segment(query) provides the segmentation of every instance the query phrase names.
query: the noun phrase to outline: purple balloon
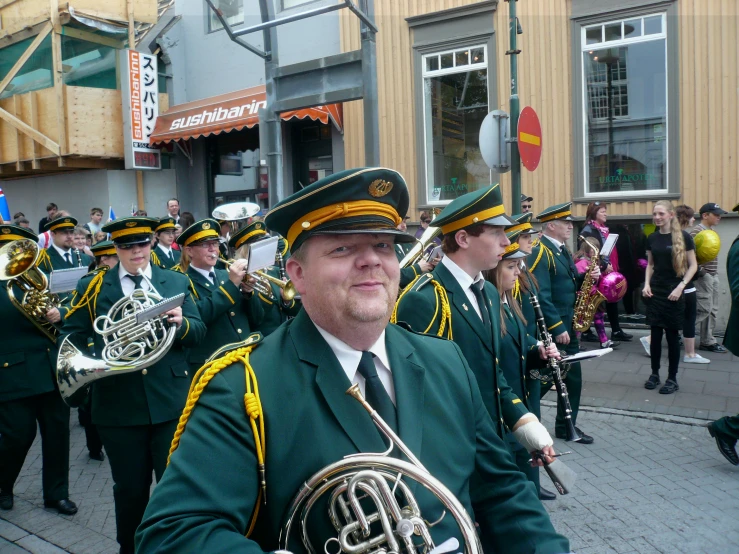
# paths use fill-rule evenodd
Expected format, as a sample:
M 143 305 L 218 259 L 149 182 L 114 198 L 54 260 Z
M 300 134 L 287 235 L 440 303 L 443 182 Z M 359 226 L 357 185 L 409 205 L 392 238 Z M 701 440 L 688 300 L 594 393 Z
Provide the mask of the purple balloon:
M 606 275 L 602 275 L 598 283 L 598 290 L 605 296 L 607 303 L 615 303 L 622 299 L 625 296 L 627 288 L 627 283 L 625 277 L 619 272 L 614 271 Z
M 647 267 L 648 263 L 648 259 L 641 258 L 637 260 L 637 266 L 640 270 L 645 271 Z

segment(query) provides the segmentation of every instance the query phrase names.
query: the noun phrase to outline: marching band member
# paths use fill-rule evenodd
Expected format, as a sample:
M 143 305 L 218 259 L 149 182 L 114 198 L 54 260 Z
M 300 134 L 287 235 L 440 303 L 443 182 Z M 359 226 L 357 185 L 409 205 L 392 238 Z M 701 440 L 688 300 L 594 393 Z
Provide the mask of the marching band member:
M 400 289 L 403 289 L 415 279 L 424 273 L 432 271 L 435 265 L 423 258 L 417 263 L 401 269 L 400 278 Z M 398 261 L 402 261 L 403 259 L 413 247 L 414 243 L 396 243 L 395 248 Z M 406 215 L 403 221 L 397 227 L 401 232 L 407 232 L 407 221 L 410 217 Z
M 45 225 L 44 230 L 51 233 L 52 242 L 47 250 L 52 269 L 57 270 L 88 266 L 94 261 L 90 256 L 73 248 L 74 244 L 74 230 L 78 223 L 76 219 L 70 216 L 63 216 L 51 220 Z
M 548 207 L 536 217 L 542 224 L 542 237 L 529 256 L 527 265 L 538 281 L 540 292 L 538 296 L 547 326 L 554 339 L 566 353 L 573 354 L 579 352 L 579 342 L 573 328 L 574 306 L 584 276 L 577 272 L 572 257 L 565 243 L 571 237 L 573 228 L 571 213 L 571 202 Z M 568 372 L 564 381 L 568 390 L 572 411 L 572 423 L 576 423 L 582 387 L 581 363 L 577 362 L 570 365 Z M 555 432 L 557 438 L 566 438 L 565 423 L 561 403 L 558 404 Z M 591 444 L 594 439 L 577 428 L 582 438 L 579 444 Z M 600 268 L 596 265 L 591 273 L 596 282 L 600 275 Z M 547 387 L 542 387 L 542 394 L 548 392 Z
M 180 252 L 171 247 L 175 241 L 175 234 L 176 224 L 173 217 L 165 217 L 160 219 L 158 225 L 154 228 L 157 241 L 157 245 L 153 249 L 151 254 L 152 262 L 165 269 L 171 269 L 177 265 L 180 261 L 181 256 Z
M 267 215 L 266 224 L 289 240 L 291 255 L 286 270 L 302 297 L 304 310 L 259 343 L 258 335 L 201 368 L 181 422 L 165 477 L 157 486 L 137 535 L 137 553 L 223 552 L 262 552 L 276 549 L 281 520 L 296 491 L 314 473 L 350 454 L 386 451 L 385 441 L 364 407 L 344 393 L 354 382 L 431 474 L 444 483 L 476 519 L 485 551 L 557 553 L 570 551 L 568 541 L 556 533 L 534 491 L 512 461 L 487 412 L 472 372 L 455 343 L 416 334 L 388 323 L 398 291 L 399 269 L 393 242 L 413 240 L 395 228 L 408 208 L 408 191 L 401 175 L 389 169 L 366 168 L 342 171 L 313 183 L 275 206 Z M 321 545 L 338 535 L 324 510 L 315 509 L 307 530 L 312 544 Z M 429 530 L 437 544 L 460 533 L 453 518 L 445 517 Z M 441 507 L 422 487 L 416 498 L 421 512 L 435 519 Z M 297 538 L 290 550 L 305 552 Z
M 95 352 L 100 355 L 105 346 L 103 338 L 93 330 L 93 322 L 98 316 L 107 314 L 114 304 L 138 288 L 149 290 L 149 282 L 137 273 L 140 268 L 159 294 L 165 298 L 185 293 L 184 304 L 167 312 L 170 322 L 178 328 L 173 346 L 160 361 L 141 371 L 106 377 L 92 383 L 92 419 L 98 430 L 109 458 L 114 485 L 117 537 L 121 553 L 134 553 L 134 534 L 147 505 L 153 470 L 158 482 L 165 469 L 169 446 L 185 403 L 191 379 L 183 347 L 198 344 L 205 335 L 205 326 L 190 295 L 188 278 L 176 272 L 164 270 L 150 263 L 151 237 L 158 220 L 145 217 L 128 217 L 115 220 L 103 226 L 102 230 L 110 234 L 120 262 L 108 271 L 102 269 L 80 280 L 65 317 L 63 331 L 82 346 L 93 335 Z
M 247 260 L 236 260 L 226 271 L 215 267 L 219 257 L 219 225 L 215 219 L 204 219 L 194 223 L 179 236 L 177 241 L 189 262 L 185 273 L 191 281 L 196 303 L 202 320 L 208 329 L 205 338 L 188 350 L 188 361 L 193 372 L 197 370 L 213 352 L 227 344 L 243 341 L 261 322 L 263 315 L 263 305 L 254 294 L 251 284 L 245 283 Z
M 37 424 L 41 434 L 43 467 L 42 474 L 44 506 L 65 515 L 74 515 L 78 508 L 69 498 L 68 483 L 69 461 L 69 427 L 70 411 L 58 391 L 54 379 L 57 348 L 10 300 L 8 294 L 0 294 L 0 314 L 4 327 L 0 343 L 0 510 L 13 509 L 13 488 L 36 434 Z M 3 223 L 0 227 L 0 246 L 19 239 L 39 240 L 37 235 L 29 229 Z M 20 297 L 21 289 L 15 286 L 16 297 Z
M 505 250 L 502 259 L 494 269 L 490 271 L 492 282 L 500 295 L 500 317 L 499 336 L 500 352 L 499 359 L 501 368 L 507 383 L 529 411 L 539 418 L 540 412 L 540 382 L 529 375 L 529 368 L 544 368 L 548 357 L 560 357 L 554 343 L 547 352 L 534 336 L 527 332 L 525 320 L 520 306 L 513 296 L 514 289 L 521 275 L 521 261 L 527 254 L 521 251 L 517 242 L 512 242 Z M 508 433 L 506 437 L 519 469 L 536 485 L 540 500 L 552 500 L 556 498 L 556 494 L 540 487 L 539 469 L 528 462 L 530 457 L 528 452 L 516 439 L 512 433 Z M 507 234 L 509 240 L 515 240 L 519 231 L 513 231 L 513 236 Z
M 275 284 L 269 283 L 271 294 L 266 295 L 260 291 L 256 291 L 255 295 L 261 302 L 263 309 L 263 316 L 258 326 L 251 329 L 257 330 L 265 337 L 270 334 L 285 321 L 297 314 L 301 307 L 300 302 L 292 297 L 289 301 L 285 301 L 284 290 Z M 264 222 L 256 221 L 244 227 L 231 237 L 228 244 L 230 248 L 236 251 L 248 245 L 263 239 L 268 236 Z M 278 249 L 283 259 L 289 257 L 287 241 L 281 238 L 278 243 Z M 264 270 L 268 274 L 277 279 L 281 278 L 279 267 L 273 266 Z
M 727 259 L 727 274 L 731 299 L 731 309 L 723 344 L 734 356 L 739 356 L 739 235 L 734 241 L 729 251 Z M 739 415 L 722 418 L 709 424 L 708 429 L 711 436 L 715 438 L 719 450 L 729 462 L 735 465 L 739 465 L 739 457 L 735 448 L 739 435 Z M 739 203 L 731 210 L 739 213 Z
M 115 245 L 112 241 L 107 240 L 101 241 L 92 246 L 91 249 L 95 258 L 95 267 L 99 268 L 102 266 L 106 266 L 110 268 L 114 267 L 119 261 Z
M 442 248 L 445 255 L 433 271 L 420 277 L 403 292 L 398 300 L 394 319 L 407 324 L 415 331 L 446 337 L 455 342 L 470 365 L 480 387 L 483 401 L 495 425 L 499 437 L 504 438 L 509 430 L 516 432 L 525 425 L 527 430 L 536 427 L 536 436 L 541 442 L 537 449 L 545 446 L 552 455 L 550 435 L 508 385 L 500 367 L 500 296 L 494 286 L 484 280 L 482 272 L 496 267 L 510 242 L 506 236 L 504 228 L 514 223 L 505 213 L 499 184 L 458 197 L 446 206 L 434 222 L 443 232 Z

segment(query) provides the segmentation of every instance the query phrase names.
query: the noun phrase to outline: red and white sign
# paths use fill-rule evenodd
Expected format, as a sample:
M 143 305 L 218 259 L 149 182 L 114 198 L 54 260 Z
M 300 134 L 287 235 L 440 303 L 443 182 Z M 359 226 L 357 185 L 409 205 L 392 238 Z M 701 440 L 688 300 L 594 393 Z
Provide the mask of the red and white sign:
M 522 163 L 525 168 L 532 172 L 537 168 L 540 161 L 542 149 L 542 135 L 540 122 L 536 113 L 532 108 L 527 106 L 521 112 L 518 122 L 518 147 Z
M 157 60 L 156 56 L 130 50 L 120 51 L 124 134 L 124 152 L 126 169 L 161 169 L 160 153 L 158 149 L 152 149 L 149 145 L 149 139 L 153 131 L 158 114 L 158 89 Z

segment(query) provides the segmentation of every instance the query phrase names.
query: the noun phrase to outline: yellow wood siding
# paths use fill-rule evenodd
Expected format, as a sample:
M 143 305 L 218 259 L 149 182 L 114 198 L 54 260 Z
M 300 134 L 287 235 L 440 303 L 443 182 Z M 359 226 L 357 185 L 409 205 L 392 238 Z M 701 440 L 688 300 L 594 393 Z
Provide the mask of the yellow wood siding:
M 680 158 L 680 180 L 682 197 L 673 203 L 686 203 L 697 209 L 705 202 L 714 201 L 730 208 L 739 200 L 739 94 L 739 57 L 736 45 L 739 38 L 739 3 L 735 0 L 678 0 L 680 111 L 680 148 L 675 151 Z M 520 0 L 516 8 L 525 33 L 518 36 L 518 45 L 522 52 L 518 59 L 519 94 L 522 106 L 531 105 L 540 116 L 543 133 L 543 155 L 538 169 L 533 173 L 523 170 L 522 190 L 535 198 L 535 210 L 570 199 L 573 194 L 573 141 L 571 125 L 571 97 L 581 91 L 571 91 L 570 0 Z M 375 0 L 376 18 L 380 30 L 377 40 L 381 164 L 400 171 L 408 182 L 411 195 L 411 218 L 417 219 L 417 174 L 415 144 L 414 100 L 411 32 L 405 18 L 475 3 L 461 0 Z M 508 5 L 500 1 L 494 20 L 496 34 L 498 108 L 508 111 L 509 81 L 508 36 Z M 362 101 L 345 104 L 345 157 L 347 167 L 364 165 Z M 609 202 L 609 214 L 646 216 L 651 213 L 652 200 L 645 202 Z M 359 28 L 356 18 L 349 14 L 342 14 L 342 50 L 359 48 Z M 501 177 L 506 204 L 510 210 L 510 174 Z M 585 204 L 574 207 L 576 215 L 585 215 Z

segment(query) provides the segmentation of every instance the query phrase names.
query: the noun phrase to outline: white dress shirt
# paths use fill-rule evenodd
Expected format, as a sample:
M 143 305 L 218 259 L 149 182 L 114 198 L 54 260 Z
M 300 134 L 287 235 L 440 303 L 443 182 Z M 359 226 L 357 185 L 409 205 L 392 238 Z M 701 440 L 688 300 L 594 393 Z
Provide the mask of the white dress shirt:
M 66 260 L 66 256 L 68 253 L 71 263 L 76 263 L 74 249 L 64 250 L 56 245 L 53 241 L 49 244 L 61 255 L 59 256 Z
M 556 246 L 558 251 L 561 251 L 562 247 L 563 245 L 564 247 L 564 243 L 552 237 L 547 235 L 542 235 L 547 237 L 547 239 L 551 241 Z
M 474 279 L 461 268 L 448 256 L 444 256 L 440 262 L 450 271 L 464 291 L 468 300 L 479 317 L 483 319 L 476 297 L 472 291 L 470 286 L 477 286 L 481 291 L 484 286 L 484 279 L 481 272 L 476 275 Z
M 210 283 L 214 285 L 216 284 L 210 275 L 211 271 L 214 275 L 215 273 L 215 268 L 212 268 L 208 270 L 205 270 L 197 267 L 191 264 L 190 267 L 196 271 L 200 274 Z
M 357 371 L 363 352 L 353 348 L 320 327 L 316 325 L 318 331 L 326 341 L 352 384 L 358 384 L 361 392 L 365 396 L 365 378 Z M 385 330 L 374 344 L 367 350 L 374 355 L 374 362 L 379 377 L 392 402 L 396 405 L 394 385 L 385 343 Z
M 166 247 L 161 244 L 158 244 L 157 247 L 159 249 L 170 259 L 172 259 L 172 248 L 170 247 Z
M 135 282 L 127 276 L 130 275 L 120 262 L 118 265 L 119 268 L 118 273 L 124 295 L 129 296 L 135 288 Z M 150 262 L 146 267 L 143 272 L 148 279 L 152 279 L 152 270 Z M 149 286 L 147 280 L 142 280 L 141 287 L 144 290 L 149 290 Z

